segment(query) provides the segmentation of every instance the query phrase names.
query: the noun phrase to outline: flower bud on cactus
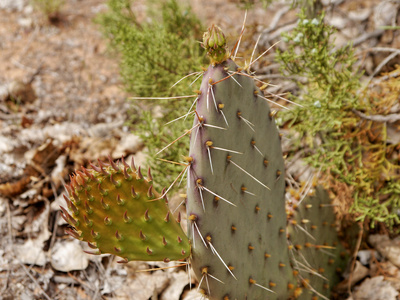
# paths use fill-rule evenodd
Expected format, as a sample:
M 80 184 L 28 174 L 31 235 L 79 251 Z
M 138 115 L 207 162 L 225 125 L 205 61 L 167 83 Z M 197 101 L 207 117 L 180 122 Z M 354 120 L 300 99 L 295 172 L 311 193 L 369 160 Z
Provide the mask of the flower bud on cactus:
M 229 52 L 227 47 L 226 42 L 225 36 L 222 31 L 218 26 L 212 25 L 208 30 L 208 31 L 204 33 L 202 46 L 207 50 L 207 54 L 210 59 L 212 64 L 217 64 L 221 63 L 225 61 L 229 58 Z

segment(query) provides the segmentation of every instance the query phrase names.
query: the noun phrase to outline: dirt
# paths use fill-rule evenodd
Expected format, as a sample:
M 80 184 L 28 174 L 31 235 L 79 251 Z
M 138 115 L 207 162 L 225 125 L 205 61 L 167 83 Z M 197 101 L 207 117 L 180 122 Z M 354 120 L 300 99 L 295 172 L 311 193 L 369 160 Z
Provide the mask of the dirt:
M 143 144 L 125 121 L 130 120 L 131 106 L 123 89 L 119 72 L 117 55 L 110 51 L 98 25 L 94 21 L 96 15 L 108 9 L 104 0 L 66 0 L 59 14 L 52 23 L 40 12 L 24 1 L 4 0 L 0 5 L 0 251 L 0 299 L 162 299 L 166 300 L 185 299 L 200 299 L 201 295 L 195 289 L 189 290 L 190 282 L 184 267 L 147 272 L 136 272 L 150 267 L 165 267 L 164 263 L 130 263 L 126 266 L 117 263 L 117 259 L 108 256 L 94 257 L 82 253 L 82 246 L 65 234 L 66 224 L 59 215 L 59 205 L 65 205 L 62 196 L 68 176 L 73 170 L 98 159 L 129 157 L 134 156 L 138 163 L 144 162 Z M 397 25 L 397 14 L 390 18 L 391 8 L 380 6 L 380 1 L 361 1 L 331 1 L 338 4 L 329 6 L 329 21 L 339 28 L 338 43 L 352 41 L 377 29 L 377 24 Z M 265 47 L 296 22 L 295 14 L 287 4 L 278 3 L 267 10 L 258 5 L 256 10 L 249 10 L 247 18 L 248 34 L 245 45 L 254 44 L 258 34 L 263 32 L 259 47 Z M 216 23 L 227 30 L 228 36 L 237 36 L 241 29 L 244 12 L 236 1 L 213 0 L 209 1 L 192 0 L 190 4 L 205 24 Z M 397 48 L 400 40 L 394 30 L 371 38 L 366 37 L 359 45 L 359 55 L 364 55 L 361 65 L 369 76 L 389 53 L 366 54 L 365 49 L 377 46 Z M 391 284 L 390 295 L 398 295 L 398 267 L 385 263 L 384 275 L 397 285 Z M 134 10 L 145 17 L 146 1 L 137 1 Z M 381 269 L 378 261 L 367 275 L 373 278 Z M 387 63 L 387 68 L 399 61 L 397 56 Z M 274 17 L 281 11 L 283 16 L 273 25 Z M 269 66 L 265 63 L 259 65 L 260 69 Z M 196 283 L 192 277 L 191 282 L 194 288 Z

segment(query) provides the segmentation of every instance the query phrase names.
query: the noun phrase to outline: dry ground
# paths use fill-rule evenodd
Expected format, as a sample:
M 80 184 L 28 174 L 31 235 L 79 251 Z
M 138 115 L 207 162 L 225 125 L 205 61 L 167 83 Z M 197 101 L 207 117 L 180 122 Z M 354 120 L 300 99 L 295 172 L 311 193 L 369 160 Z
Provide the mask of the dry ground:
M 195 289 L 189 290 L 189 281 L 184 267 L 143 273 L 135 272 L 150 267 L 147 263 L 130 263 L 126 266 L 120 266 L 112 256 L 94 257 L 82 253 L 82 245 L 65 235 L 65 223 L 59 216 L 59 205 L 63 205 L 62 195 L 64 182 L 75 168 L 110 154 L 113 158 L 134 155 L 139 164 L 143 161 L 143 144 L 125 123 L 129 118 L 130 104 L 125 100 L 128 96 L 123 92 L 119 75 L 117 58 L 107 52 L 107 45 L 93 19 L 98 13 L 108 9 L 104 0 L 66 0 L 56 24 L 49 24 L 45 18 L 26 1 L 0 0 L 0 299 L 117 299 L 154 300 L 201 299 Z M 387 69 L 399 60 L 398 55 L 386 59 L 391 52 L 364 51 L 372 47 L 399 48 L 399 33 L 395 30 L 384 32 L 379 25 L 399 25 L 398 19 L 399 1 L 359 0 L 349 1 L 323 1 L 328 9 L 327 21 L 339 29 L 337 44 L 353 41 L 360 56 L 360 64 L 368 76 Z M 293 27 L 296 22 L 295 14 L 287 4 L 277 3 L 267 10 L 260 8 L 249 11 L 247 24 L 249 29 L 248 41 L 253 44 L 259 33 L 263 33 L 259 48 L 265 48 L 278 38 L 280 33 Z M 360 289 L 366 293 L 374 286 L 371 296 L 354 293 L 355 299 L 396 299 L 400 286 L 399 267 L 383 258 L 369 263 L 365 271 L 357 262 L 353 278 L 354 283 L 368 276 L 373 278 Z M 217 23 L 231 35 L 239 33 L 244 13 L 234 1 L 212 0 L 208 1 L 192 0 L 193 9 L 206 24 Z M 276 66 L 265 67 L 259 70 L 267 78 L 279 78 Z M 134 9 L 138 14 L 145 15 L 146 1 L 136 1 Z M 294 87 L 284 81 L 277 81 L 283 91 Z M 371 250 L 364 255 L 375 258 L 378 252 Z M 377 290 L 387 294 L 379 298 Z M 9 95 L 20 96 L 17 102 Z M 150 266 L 164 266 L 159 263 Z

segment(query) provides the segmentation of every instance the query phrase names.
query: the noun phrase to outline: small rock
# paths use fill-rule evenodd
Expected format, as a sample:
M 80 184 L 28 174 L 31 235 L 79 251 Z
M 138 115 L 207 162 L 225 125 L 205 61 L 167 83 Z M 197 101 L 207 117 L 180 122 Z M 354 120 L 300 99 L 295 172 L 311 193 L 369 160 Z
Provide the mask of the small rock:
M 33 26 L 33 22 L 32 18 L 20 18 L 18 19 L 18 23 L 21 27 L 28 28 L 34 27 Z
M 398 267 L 400 268 L 400 240 L 399 238 L 392 240 L 386 235 L 382 235 L 376 234 L 374 235 L 370 235 L 368 239 L 369 243 L 387 259 L 392 263 Z
M 60 271 L 67 272 L 74 270 L 85 270 L 89 263 L 88 255 L 85 253 L 83 251 L 77 240 L 63 240 L 61 241 L 57 241 L 52 249 L 51 262 L 52 267 L 56 270 Z
M 379 260 L 381 259 L 381 258 L 378 252 L 374 250 L 360 250 L 357 254 L 357 258 L 358 258 L 362 265 L 366 266 L 366 265 L 370 264 L 371 257 L 373 256 Z
M 356 299 L 381 300 L 396 300 L 399 294 L 396 289 L 392 287 L 390 283 L 384 280 L 384 276 L 377 276 L 375 277 L 366 279 L 357 289 L 353 295 L 353 299 L 358 300 Z
M 398 12 L 399 6 L 399 5 L 400 4 L 389 1 L 382 1 L 374 8 L 374 12 L 373 19 L 375 24 L 375 28 L 377 29 L 382 26 L 388 26 L 395 25 L 396 21 L 395 20 Z

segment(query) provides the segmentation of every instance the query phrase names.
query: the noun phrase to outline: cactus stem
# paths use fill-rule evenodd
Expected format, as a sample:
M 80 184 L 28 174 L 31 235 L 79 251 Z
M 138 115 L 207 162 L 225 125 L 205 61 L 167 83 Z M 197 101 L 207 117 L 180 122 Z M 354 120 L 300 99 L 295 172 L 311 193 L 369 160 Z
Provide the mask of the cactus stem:
M 249 281 L 249 283 L 253 285 L 261 288 L 272 293 L 276 293 L 275 294 L 277 293 L 275 292 L 274 291 L 263 286 L 257 283 L 254 279 L 250 278 Z
M 231 160 L 231 156 L 228 155 L 227 158 L 228 162 L 232 163 L 235 166 L 247 175 L 251 177 L 254 180 L 265 188 L 269 190 L 270 190 L 270 188 L 264 184 L 252 175 L 237 164 L 233 161 Z

